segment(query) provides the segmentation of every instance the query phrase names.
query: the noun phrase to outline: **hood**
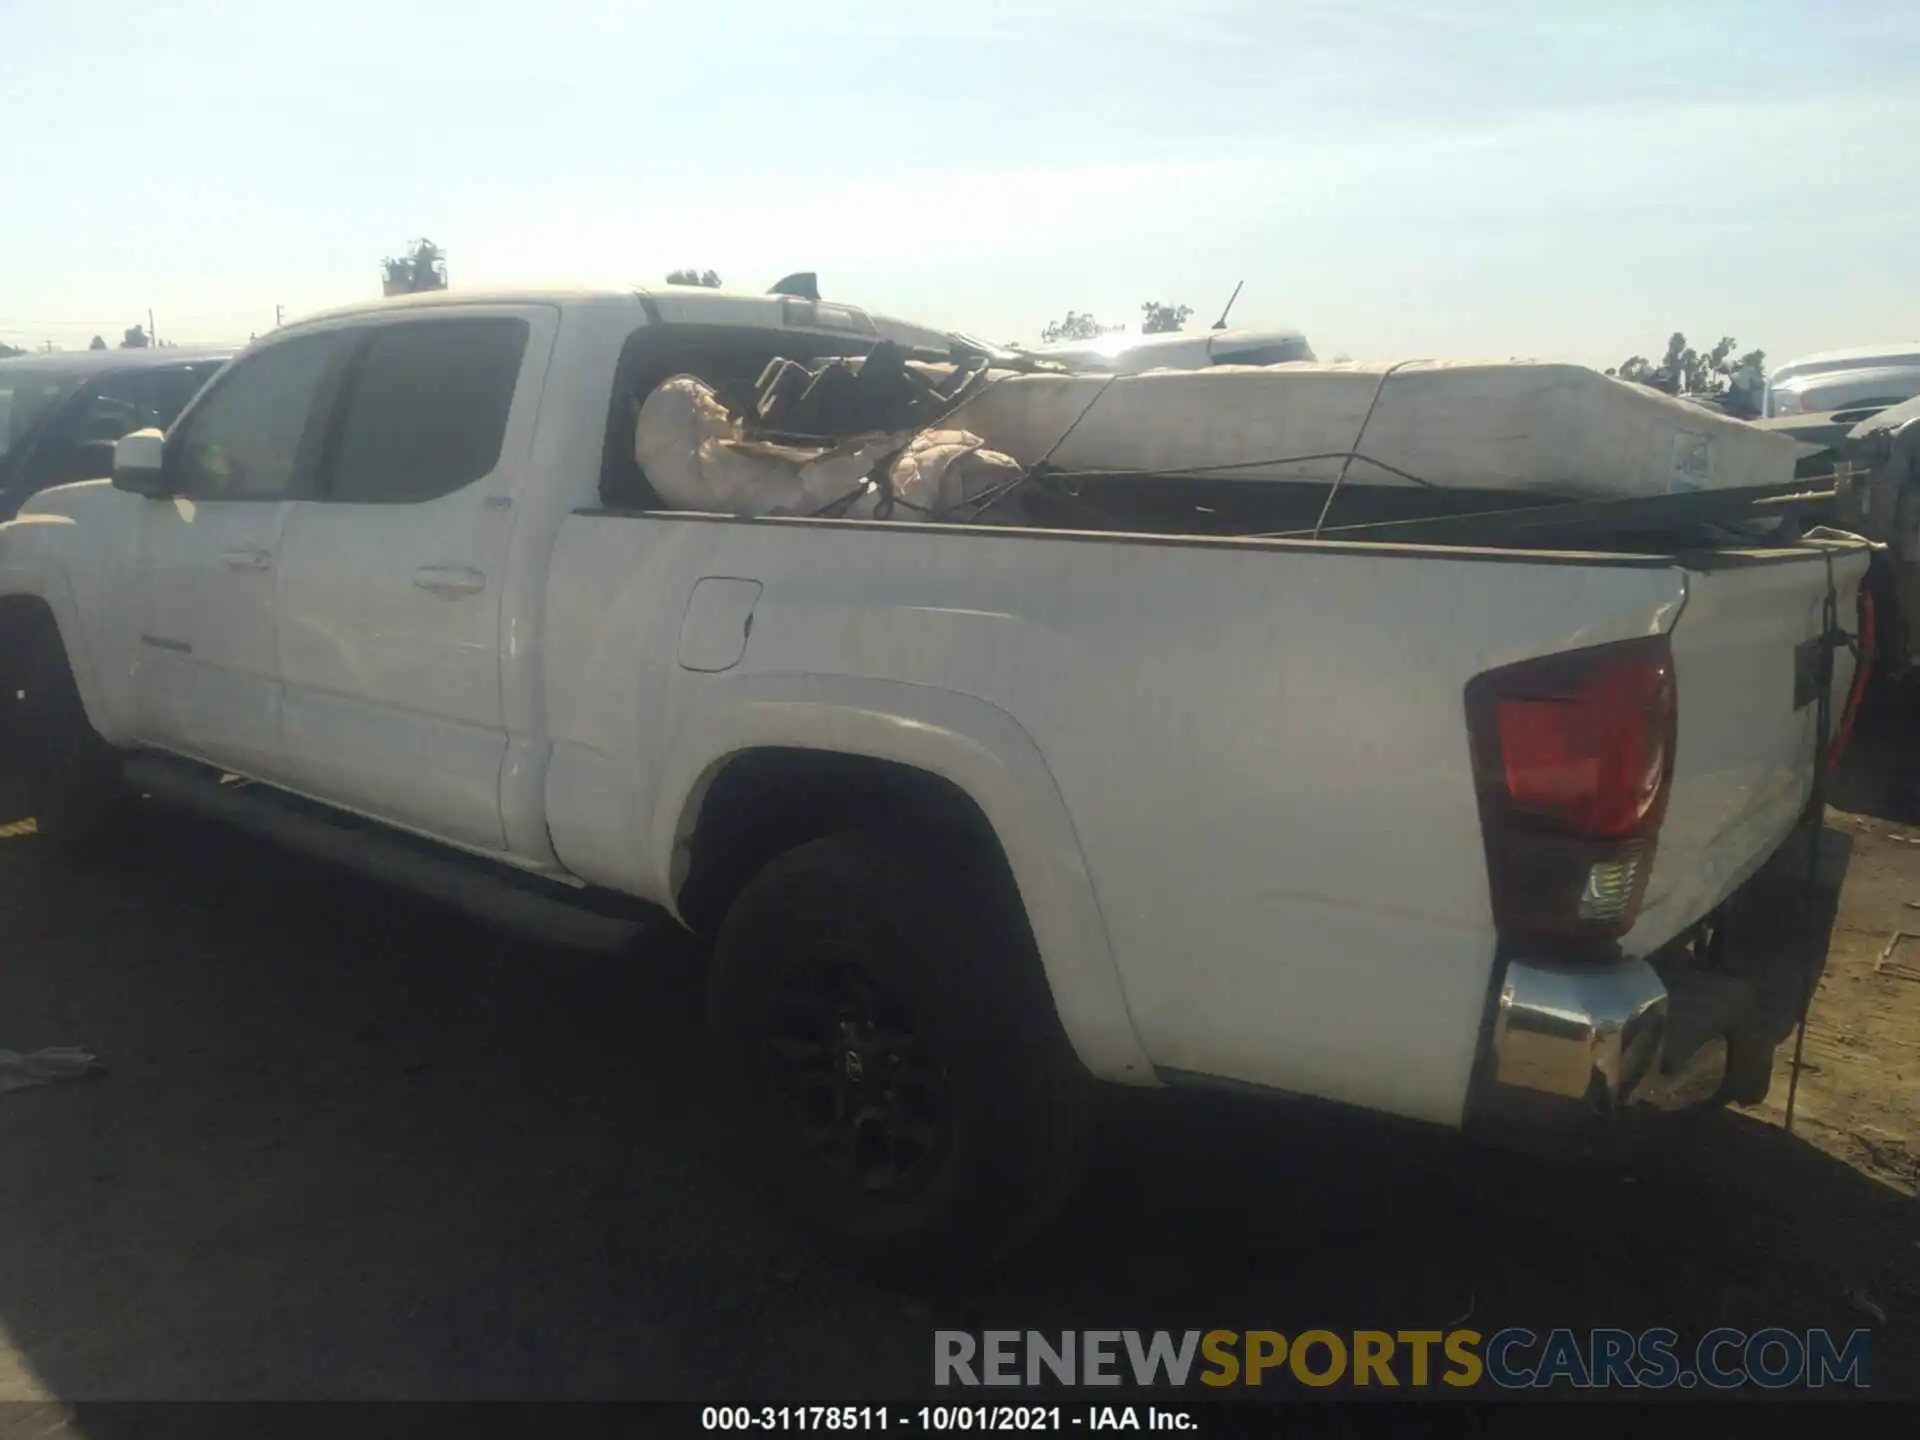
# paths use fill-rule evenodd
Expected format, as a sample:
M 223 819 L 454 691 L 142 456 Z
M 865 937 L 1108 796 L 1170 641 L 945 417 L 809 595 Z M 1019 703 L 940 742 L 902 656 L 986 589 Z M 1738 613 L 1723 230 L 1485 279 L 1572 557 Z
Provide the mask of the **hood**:
M 83 516 L 130 498 L 113 489 L 110 480 L 100 479 L 73 483 L 41 491 L 27 498 L 16 514 L 0 525 L 0 534 L 11 534 L 11 545 L 17 545 L 25 541 L 36 546 L 48 543 L 52 532 L 68 530 Z
M 104 501 L 110 502 L 115 493 L 110 480 L 102 478 L 75 482 L 43 490 L 28 498 L 20 509 L 20 518 L 41 517 L 59 517 L 72 519 L 97 508 Z

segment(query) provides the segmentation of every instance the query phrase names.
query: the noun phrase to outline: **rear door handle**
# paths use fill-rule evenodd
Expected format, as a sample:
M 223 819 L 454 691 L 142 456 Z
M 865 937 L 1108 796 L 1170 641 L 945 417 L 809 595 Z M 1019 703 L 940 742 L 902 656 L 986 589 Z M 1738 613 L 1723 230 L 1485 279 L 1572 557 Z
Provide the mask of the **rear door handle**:
M 443 598 L 459 598 L 481 593 L 485 589 L 486 578 L 483 573 L 470 567 L 458 566 L 420 566 L 414 573 L 414 584 L 419 588 Z
M 228 568 L 240 570 L 263 570 L 271 568 L 273 563 L 272 553 L 266 550 L 254 547 L 240 547 L 222 551 L 221 560 Z

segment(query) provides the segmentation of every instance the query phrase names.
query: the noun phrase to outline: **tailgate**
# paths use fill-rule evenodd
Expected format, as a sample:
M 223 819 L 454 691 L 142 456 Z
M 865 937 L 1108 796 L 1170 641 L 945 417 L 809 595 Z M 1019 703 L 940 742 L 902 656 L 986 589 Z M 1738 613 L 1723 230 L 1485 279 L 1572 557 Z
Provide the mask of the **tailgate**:
M 1687 596 L 1671 632 L 1678 697 L 1678 729 L 1673 786 L 1640 919 L 1622 944 L 1629 955 L 1650 953 L 1711 911 L 1770 857 L 1793 828 L 1810 797 L 1818 707 L 1811 688 L 1795 678 L 1820 631 L 1831 572 L 1838 626 L 1851 634 L 1856 627 L 1856 596 L 1871 554 L 1865 546 L 1831 545 L 1782 551 L 1728 553 L 1687 569 Z M 1832 724 L 1837 725 L 1851 686 L 1855 658 L 1843 648 L 1834 657 Z

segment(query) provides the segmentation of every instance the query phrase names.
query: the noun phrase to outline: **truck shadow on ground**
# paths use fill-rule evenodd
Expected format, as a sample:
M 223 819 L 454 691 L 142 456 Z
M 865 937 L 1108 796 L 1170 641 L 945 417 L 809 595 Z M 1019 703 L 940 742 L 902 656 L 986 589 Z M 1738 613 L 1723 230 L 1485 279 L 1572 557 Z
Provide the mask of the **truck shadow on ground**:
M 0 1046 L 81 1043 L 101 1055 L 102 1079 L 1 1096 L 0 1398 L 467 1398 L 903 1399 L 929 1395 L 935 1328 L 1535 1328 L 1877 1327 L 1875 1394 L 1916 1393 L 1914 1202 L 1754 1120 L 1726 1113 L 1670 1137 L 1624 1172 L 1480 1152 L 1442 1137 L 1196 1095 L 1120 1096 L 1111 1144 L 1061 1225 L 1018 1261 L 936 1297 L 889 1292 L 812 1258 L 765 1201 L 718 1103 L 702 1031 L 697 950 L 666 931 L 627 961 L 601 961 L 505 942 L 421 903 L 181 818 L 153 819 L 114 863 L 75 868 L 44 852 L 30 835 L 0 839 Z
M 1920 686 L 1909 683 L 1878 682 L 1870 686 L 1840 764 L 1829 774 L 1828 803 L 1842 810 L 1902 824 L 1920 824 Z

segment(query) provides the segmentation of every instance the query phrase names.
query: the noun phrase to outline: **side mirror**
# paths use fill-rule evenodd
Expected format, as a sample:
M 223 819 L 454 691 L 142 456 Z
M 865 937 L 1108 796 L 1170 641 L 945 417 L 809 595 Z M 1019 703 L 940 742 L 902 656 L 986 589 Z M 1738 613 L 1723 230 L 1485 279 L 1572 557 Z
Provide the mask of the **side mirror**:
M 159 498 L 170 494 L 164 472 L 164 433 L 157 428 L 131 432 L 116 442 L 113 448 L 112 467 L 114 488 L 153 498 Z

